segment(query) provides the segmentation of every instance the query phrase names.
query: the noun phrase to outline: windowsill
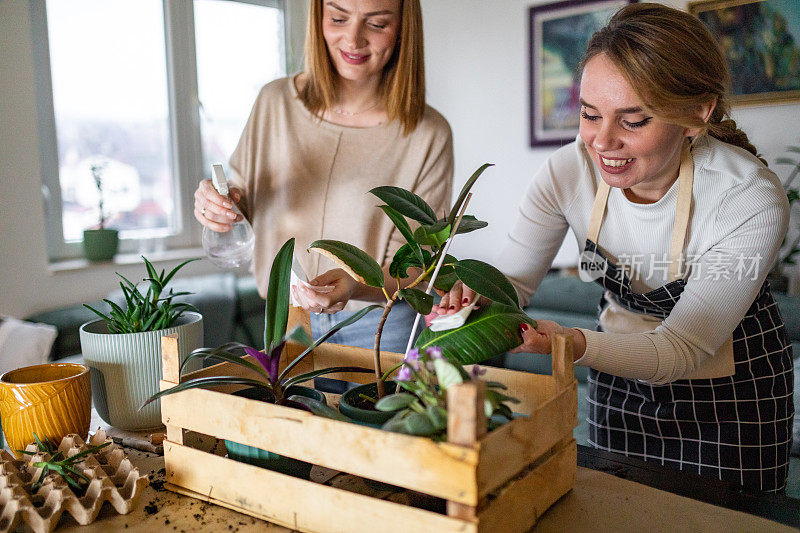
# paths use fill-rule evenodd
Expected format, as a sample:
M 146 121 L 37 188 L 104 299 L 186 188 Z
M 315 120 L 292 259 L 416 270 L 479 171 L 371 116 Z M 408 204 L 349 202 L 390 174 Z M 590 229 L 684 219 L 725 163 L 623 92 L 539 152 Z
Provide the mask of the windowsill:
M 105 262 L 90 262 L 84 258 L 66 260 L 51 262 L 49 265 L 49 272 L 54 273 L 83 270 L 112 265 L 129 265 L 142 263 L 142 253 L 119 253 L 114 257 L 113 261 Z M 201 247 L 196 248 L 185 248 L 161 251 L 159 252 L 148 252 L 145 254 L 148 260 L 155 264 L 164 262 L 205 257 L 205 252 Z

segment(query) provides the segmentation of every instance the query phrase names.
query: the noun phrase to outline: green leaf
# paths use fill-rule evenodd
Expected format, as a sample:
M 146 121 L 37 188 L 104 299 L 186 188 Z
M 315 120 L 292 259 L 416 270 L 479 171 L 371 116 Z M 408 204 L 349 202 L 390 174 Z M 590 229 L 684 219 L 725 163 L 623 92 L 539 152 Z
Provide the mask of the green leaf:
M 780 157 L 775 160 L 776 164 L 788 164 L 795 165 L 800 164 L 800 161 L 797 161 L 797 160 L 784 157 Z
M 408 393 L 401 392 L 382 397 L 375 405 L 375 408 L 380 411 L 397 411 L 407 407 L 416 400 L 416 397 Z
M 306 406 L 315 415 L 335 420 L 347 422 L 352 422 L 352 420 L 342 414 L 338 411 L 323 403 L 316 399 L 297 395 L 292 395 L 287 399 Z
M 520 345 L 522 341 L 519 331 L 520 323 L 525 322 L 535 326 L 535 322 L 518 308 L 495 303 L 473 311 L 464 325 L 459 328 L 438 332 L 434 332 L 427 328 L 422 331 L 414 346 L 422 350 L 435 345 L 441 348 L 444 356 L 449 360 L 461 364 L 475 364 L 504 353 Z
M 179 384 L 171 388 L 160 391 L 150 397 L 139 409 L 140 410 L 152 402 L 164 396 L 195 388 L 204 388 L 212 386 L 241 384 L 244 385 L 249 385 L 262 388 L 269 391 L 270 387 L 268 383 L 249 378 L 226 376 L 219 377 L 215 376 L 192 379 Z
M 311 243 L 308 248 L 317 252 L 331 259 L 354 279 L 359 282 L 374 287 L 382 288 L 384 284 L 384 278 L 381 266 L 367 254 L 353 245 L 339 241 L 329 240 L 318 240 Z
M 362 367 L 348 366 L 338 366 L 336 367 L 330 367 L 301 374 L 296 375 L 281 382 L 281 386 L 285 389 L 295 384 L 304 382 L 326 374 L 341 372 L 374 373 L 374 370 Z
M 433 296 L 415 288 L 408 289 L 399 289 L 399 296 L 407 301 L 407 302 L 414 310 L 423 315 L 428 315 L 431 311 L 433 303 Z
M 431 262 L 432 255 L 426 250 L 421 248 L 417 242 L 402 245 L 395 254 L 389 268 L 389 275 L 393 278 L 408 278 L 408 268 L 415 267 L 425 269 L 425 263 Z M 419 260 L 419 255 L 423 258 L 422 264 Z M 417 251 L 421 252 L 418 254 Z
M 221 346 L 214 349 L 206 348 L 200 348 L 193 351 L 189 354 L 181 364 L 179 371 L 182 374 L 184 367 L 191 361 L 197 359 L 212 359 L 220 361 L 232 363 L 249 369 L 254 371 L 268 379 L 269 375 L 265 369 L 260 365 L 243 358 L 243 356 L 233 354 L 229 351 L 235 348 L 243 347 L 243 345 L 237 346 L 229 346 L 236 343 L 231 343 L 230 344 Z
M 451 226 L 444 218 L 431 225 L 422 225 L 417 228 L 414 233 L 414 240 L 420 244 L 424 245 L 439 246 L 443 245 L 447 240 L 450 235 Z
M 390 186 L 379 186 L 369 191 L 401 214 L 419 222 L 422 224 L 433 224 L 436 220 L 436 216 L 432 208 L 421 198 L 415 194 L 402 188 Z
M 437 431 L 447 428 L 447 422 L 448 418 L 447 411 L 443 408 L 437 405 L 429 405 L 426 409 L 426 413 L 428 417 L 431 421 L 434 427 Z
M 468 233 L 488 226 L 488 222 L 477 220 L 475 216 L 469 215 L 464 215 L 462 218 L 457 230 L 456 234 Z
M 454 266 L 456 274 L 461 281 L 470 288 L 480 294 L 496 302 L 510 306 L 519 307 L 517 294 L 513 286 L 503 274 L 493 266 L 478 260 L 469 259 L 456 262 Z
M 179 270 L 187 264 L 194 261 L 199 260 L 196 258 L 194 259 L 190 259 L 182 263 L 177 266 L 172 270 L 170 272 L 166 277 L 161 280 L 162 287 L 165 287 Z
M 379 206 L 387 215 L 392 221 L 395 226 L 401 233 L 409 244 L 415 243 L 413 233 L 408 223 L 403 215 L 388 205 L 382 205 L 384 206 Z M 422 261 L 421 252 L 418 257 L 420 261 Z
M 360 310 L 352 315 L 336 324 L 323 334 L 291 362 L 288 364 L 280 374 L 278 380 L 279 382 L 301 361 L 312 351 L 318 346 L 325 341 L 342 328 L 358 321 L 371 311 L 384 308 L 378 304 L 374 304 Z
M 493 164 L 485 163 L 475 171 L 462 188 L 457 199 L 448 216 L 447 220 L 451 226 L 455 223 L 458 213 L 470 190 L 478 178 L 488 167 L 493 166 Z
M 451 290 L 458 278 L 452 265 L 442 265 L 434 282 L 434 288 L 447 292 Z
M 405 432 L 412 435 L 429 435 L 436 432 L 437 429 L 428 416 L 416 412 L 410 414 L 404 419 L 403 424 L 406 430 Z
M 289 341 L 293 341 L 306 346 L 313 344 L 313 340 L 308 333 L 303 327 L 298 325 L 289 333 L 285 336 L 283 340 Z
M 444 359 L 435 359 L 433 362 L 439 385 L 442 389 L 446 390 L 455 385 L 463 383 L 464 380 L 455 365 Z
M 268 282 L 266 301 L 264 341 L 265 351 L 269 354 L 274 347 L 281 343 L 285 335 L 288 322 L 290 279 L 290 275 L 294 249 L 294 237 L 286 241 L 277 254 L 272 265 Z

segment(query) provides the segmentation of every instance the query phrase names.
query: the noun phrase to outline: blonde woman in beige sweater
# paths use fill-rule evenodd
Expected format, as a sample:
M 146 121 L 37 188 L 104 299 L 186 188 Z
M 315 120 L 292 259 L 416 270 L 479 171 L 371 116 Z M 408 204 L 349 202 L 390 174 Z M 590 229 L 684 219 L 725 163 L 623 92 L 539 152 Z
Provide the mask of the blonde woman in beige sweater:
M 281 245 L 290 237 L 296 237 L 295 254 L 314 285 L 326 288 L 324 292 L 296 286 L 295 299 L 312 313 L 312 334 L 317 334 L 382 295 L 358 284 L 323 256 L 302 252 L 307 245 L 320 238 L 342 240 L 362 248 L 387 268 L 391 258 L 404 241 L 390 222 L 376 207 L 380 203 L 367 191 L 379 185 L 394 185 L 416 192 L 439 213 L 450 205 L 453 167 L 452 138 L 448 122 L 425 102 L 422 19 L 419 0 L 311 0 L 305 53 L 307 65 L 301 74 L 269 83 L 260 92 L 239 143 L 230 160 L 233 199 L 252 224 L 256 235 L 253 268 L 261 296 L 265 295 L 271 261 Z M 217 194 L 209 180 L 203 180 L 195 193 L 194 217 L 203 225 L 215 231 L 227 231 L 236 217 L 226 199 Z M 394 307 L 381 345 L 385 349 L 403 352 L 414 314 L 409 306 Z M 330 341 L 371 348 L 379 313 L 374 313 Z

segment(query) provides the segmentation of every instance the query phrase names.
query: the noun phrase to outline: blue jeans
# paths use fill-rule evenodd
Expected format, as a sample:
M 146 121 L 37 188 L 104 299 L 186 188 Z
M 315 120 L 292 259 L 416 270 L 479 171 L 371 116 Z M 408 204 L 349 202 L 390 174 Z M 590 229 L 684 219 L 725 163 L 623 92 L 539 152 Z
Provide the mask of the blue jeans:
M 404 301 L 398 301 L 392 308 L 384 325 L 381 340 L 381 351 L 386 352 L 405 353 L 406 348 L 416 314 L 414 310 Z M 329 338 L 327 342 L 370 349 L 374 348 L 374 338 L 382 313 L 381 308 L 370 312 L 355 323 L 345 327 Z M 311 332 L 314 339 L 318 338 L 335 324 L 344 320 L 356 312 L 341 311 L 334 314 L 317 314 L 311 313 Z M 420 317 L 420 323 L 417 328 L 416 338 L 425 327 L 424 317 Z

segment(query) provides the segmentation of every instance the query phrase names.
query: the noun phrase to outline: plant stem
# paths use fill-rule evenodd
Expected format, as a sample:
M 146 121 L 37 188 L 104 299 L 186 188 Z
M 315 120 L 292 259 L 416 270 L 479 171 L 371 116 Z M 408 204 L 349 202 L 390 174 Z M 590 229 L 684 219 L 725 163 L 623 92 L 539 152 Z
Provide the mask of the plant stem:
M 393 297 L 395 298 L 390 299 L 385 307 L 380 321 L 376 330 L 374 348 L 374 366 L 376 378 L 376 382 L 378 395 L 378 399 L 381 399 L 385 394 L 385 390 L 384 383 L 382 379 L 381 363 L 380 358 L 380 344 L 383 328 L 389 313 L 397 298 L 397 291 Z

